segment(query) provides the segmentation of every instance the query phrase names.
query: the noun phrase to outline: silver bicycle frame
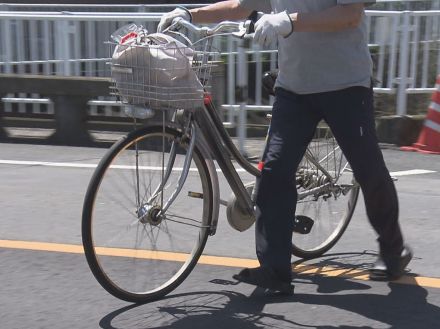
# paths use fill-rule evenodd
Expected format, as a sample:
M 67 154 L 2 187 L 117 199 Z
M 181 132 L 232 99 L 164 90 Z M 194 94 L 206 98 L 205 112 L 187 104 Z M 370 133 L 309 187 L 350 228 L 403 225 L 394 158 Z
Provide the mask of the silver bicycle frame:
M 176 188 L 170 197 L 162 207 L 159 215 L 164 215 L 170 206 L 174 201 L 182 189 L 188 175 L 191 164 L 194 147 L 197 135 L 195 127 L 194 122 L 191 122 L 191 137 L 184 163 Z M 167 181 L 170 176 L 174 163 L 176 156 L 176 143 L 174 140 L 170 151 L 170 158 L 168 162 L 166 170 L 161 183 L 157 188 L 155 192 L 148 202 L 149 202 L 160 194 L 163 190 Z

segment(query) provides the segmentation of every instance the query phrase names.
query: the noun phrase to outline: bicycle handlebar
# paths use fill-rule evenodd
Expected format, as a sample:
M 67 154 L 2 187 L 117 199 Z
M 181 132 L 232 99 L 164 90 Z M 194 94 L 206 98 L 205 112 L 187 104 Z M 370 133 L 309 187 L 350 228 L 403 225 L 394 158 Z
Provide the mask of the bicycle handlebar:
M 229 33 L 234 36 L 238 38 L 245 39 L 252 39 L 254 34 L 250 32 L 253 26 L 252 21 L 248 20 L 244 22 L 223 21 L 211 28 L 205 26 L 199 27 L 184 19 L 180 17 L 174 20 L 173 23 L 165 30 L 171 30 L 175 29 L 177 30 L 183 27 L 187 28 L 190 31 L 197 34 L 201 37 L 208 37 L 223 33 Z

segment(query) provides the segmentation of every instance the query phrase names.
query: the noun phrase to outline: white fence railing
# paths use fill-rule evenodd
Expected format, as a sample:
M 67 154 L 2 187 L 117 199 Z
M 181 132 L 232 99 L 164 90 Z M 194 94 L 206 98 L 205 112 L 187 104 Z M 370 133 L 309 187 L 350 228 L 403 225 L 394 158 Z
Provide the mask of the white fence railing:
M 31 11 L 22 11 L 19 7 L 0 5 L 0 33 L 0 73 L 79 75 L 84 76 L 108 76 L 108 69 L 105 64 L 109 56 L 107 48 L 104 43 L 112 32 L 127 22 L 137 21 L 151 31 L 155 30 L 162 13 L 158 9 L 167 10 L 166 6 L 90 6 L 89 11 L 44 11 L 50 7 L 40 6 L 36 11 L 34 6 Z M 409 93 L 430 93 L 434 91 L 435 78 L 440 69 L 440 10 L 420 11 L 387 11 L 367 10 L 369 34 L 369 43 L 375 66 L 374 77 L 379 81 L 375 88 L 376 93 L 397 94 L 396 113 L 403 114 L 407 112 L 406 98 Z M 250 103 L 264 109 L 270 108 L 271 100 L 263 97 L 261 85 L 261 78 L 263 71 L 275 68 L 277 56 L 276 51 L 272 50 L 261 51 L 257 46 L 252 46 L 244 60 L 249 61 L 249 71 L 252 77 L 249 81 Z M 227 78 L 225 92 L 221 97 L 223 104 L 235 105 L 237 55 L 239 42 L 231 38 L 216 41 L 216 46 L 224 55 L 226 66 L 225 70 Z M 17 98 L 38 98 L 38 95 L 8 95 L 6 101 L 17 102 Z M 229 121 L 233 122 L 234 110 L 229 111 Z M 35 109 L 39 109 L 41 101 L 35 101 Z M 69 7 L 83 10 L 84 6 Z M 62 8 L 51 4 L 51 10 L 55 7 Z M 232 109 L 236 107 L 227 106 Z

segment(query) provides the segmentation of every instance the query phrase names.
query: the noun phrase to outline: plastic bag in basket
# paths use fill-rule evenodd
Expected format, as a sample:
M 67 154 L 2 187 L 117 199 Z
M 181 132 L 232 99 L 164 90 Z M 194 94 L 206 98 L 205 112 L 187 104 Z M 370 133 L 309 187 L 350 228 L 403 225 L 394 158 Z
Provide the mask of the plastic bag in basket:
M 138 105 L 142 104 L 152 108 L 179 108 L 194 109 L 203 105 L 203 87 L 192 67 L 192 63 L 194 52 L 191 48 L 174 38 L 168 35 L 160 33 L 146 34 L 132 32 L 125 36 L 116 47 L 112 56 L 112 77 L 115 82 L 117 90 L 123 101 L 129 104 Z

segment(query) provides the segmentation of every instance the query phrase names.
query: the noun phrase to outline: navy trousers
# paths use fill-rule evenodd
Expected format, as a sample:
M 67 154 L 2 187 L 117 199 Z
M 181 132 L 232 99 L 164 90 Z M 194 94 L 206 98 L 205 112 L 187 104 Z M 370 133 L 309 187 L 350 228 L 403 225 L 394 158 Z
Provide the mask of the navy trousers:
M 386 254 L 400 254 L 403 247 L 403 240 L 398 221 L 398 202 L 396 190 L 379 148 L 375 130 L 372 89 L 363 87 L 353 87 L 342 90 L 322 93 L 300 95 L 277 88 L 267 142 L 263 156 L 264 166 L 257 190 L 256 207 L 257 214 L 256 227 L 256 252 L 261 265 L 270 267 L 284 280 L 291 280 L 291 249 L 293 222 L 297 197 L 296 187 L 292 183 L 295 173 L 309 143 L 313 137 L 318 122 L 323 119 L 327 122 L 349 163 L 364 195 L 367 215 L 371 224 L 377 233 L 380 251 Z

